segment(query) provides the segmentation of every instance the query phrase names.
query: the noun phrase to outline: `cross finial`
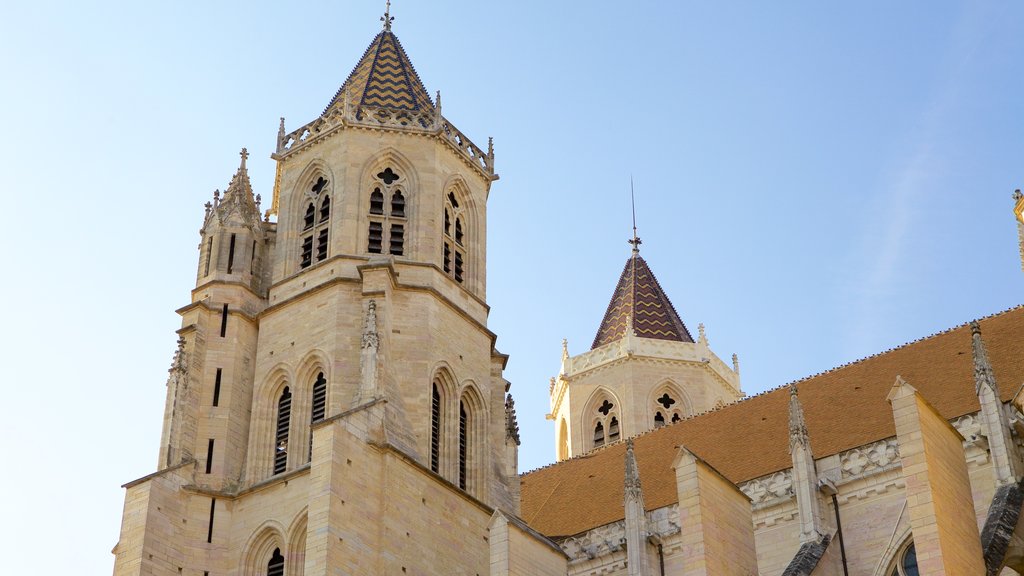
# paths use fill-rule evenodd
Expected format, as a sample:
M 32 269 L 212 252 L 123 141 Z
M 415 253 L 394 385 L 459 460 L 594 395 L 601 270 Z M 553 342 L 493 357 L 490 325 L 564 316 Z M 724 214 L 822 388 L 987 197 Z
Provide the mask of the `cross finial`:
M 245 170 L 246 165 L 246 161 L 249 155 L 246 148 L 243 147 L 240 153 L 241 159 L 241 164 L 240 168 Z
M 632 211 L 633 233 L 633 238 L 627 241 L 633 246 L 632 251 L 634 255 L 639 253 L 639 246 L 642 242 L 637 234 L 637 230 L 635 212 L 635 197 L 632 174 L 630 178 L 631 186 L 631 205 Z
M 384 31 L 391 31 L 391 24 L 394 20 L 394 17 L 390 16 L 390 0 L 386 0 L 386 9 L 384 15 L 380 19 L 384 24 Z

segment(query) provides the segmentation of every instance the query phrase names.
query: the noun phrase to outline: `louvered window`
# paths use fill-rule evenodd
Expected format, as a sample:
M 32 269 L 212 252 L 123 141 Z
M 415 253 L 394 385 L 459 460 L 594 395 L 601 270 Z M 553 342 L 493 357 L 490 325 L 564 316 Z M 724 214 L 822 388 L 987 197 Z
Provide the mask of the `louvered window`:
M 384 198 L 379 188 L 377 188 L 371 193 L 370 202 L 370 214 L 375 215 L 384 215 Z
M 273 474 L 277 474 L 285 471 L 287 466 L 287 454 L 289 434 L 291 403 L 291 391 L 286 387 L 279 398 L 276 423 L 274 455 Z
M 405 217 L 405 200 L 401 190 L 397 190 L 392 194 L 391 209 L 391 215 L 398 217 Z
M 442 267 L 445 273 L 449 275 L 457 282 L 463 283 L 465 278 L 465 246 L 467 241 L 464 231 L 465 210 L 460 205 L 454 193 L 450 191 L 446 197 L 446 202 L 443 215 L 444 219 L 443 232 L 443 252 Z M 452 223 L 454 219 L 454 227 Z
M 309 447 L 307 457 L 308 462 L 312 460 L 313 438 L 312 424 L 322 421 L 325 417 L 326 410 L 327 382 L 322 372 L 320 372 L 313 386 L 312 396 L 311 423 L 309 437 Z
M 467 414 L 464 402 L 460 401 L 459 428 L 459 473 L 458 482 L 460 489 L 465 490 L 467 485 L 467 444 L 468 446 Z
M 441 414 L 441 397 L 436 383 L 432 385 L 431 419 L 430 456 L 430 467 L 433 472 L 439 473 L 440 440 Z
M 314 200 L 308 204 L 303 221 L 300 256 L 300 268 L 310 267 L 313 263 L 325 260 L 328 256 L 331 203 L 328 186 L 329 182 L 321 176 L 317 178 L 307 194 Z
M 402 189 L 403 183 L 402 178 L 389 167 L 376 175 L 377 181 L 370 195 L 367 252 L 377 254 L 385 253 L 400 256 L 404 255 L 405 239 L 405 225 L 407 210 L 405 194 Z M 385 206 L 385 197 L 390 197 L 390 202 Z
M 404 251 L 404 226 L 400 224 L 392 224 L 390 236 L 390 246 L 389 253 L 396 255 L 402 255 Z
M 275 548 L 274 552 L 267 565 L 267 576 L 284 576 L 285 560 L 279 548 Z
M 383 234 L 383 225 L 378 222 L 371 222 L 369 226 L 368 245 L 368 252 L 378 254 L 382 252 Z
M 655 428 L 659 428 L 665 425 L 665 417 L 660 411 L 655 414 L 654 420 L 654 424 Z
M 595 448 L 602 446 L 605 442 L 604 426 L 602 422 L 597 422 L 594 431 L 594 435 L 593 439 Z
M 617 441 L 619 438 L 619 424 L 617 418 L 613 416 L 610 421 L 608 429 L 608 441 L 609 443 Z

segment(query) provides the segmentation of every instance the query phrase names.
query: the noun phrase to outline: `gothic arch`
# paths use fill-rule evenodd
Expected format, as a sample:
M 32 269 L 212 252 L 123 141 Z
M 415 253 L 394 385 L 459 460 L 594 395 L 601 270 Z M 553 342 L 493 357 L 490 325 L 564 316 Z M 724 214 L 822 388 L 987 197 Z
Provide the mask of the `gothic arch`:
M 290 443 L 299 457 L 298 462 L 305 463 L 309 461 L 311 450 L 311 439 L 313 399 L 313 388 L 318 375 L 322 372 L 328 384 L 327 396 L 330 397 L 331 375 L 329 370 L 330 362 L 326 353 L 319 349 L 312 349 L 300 361 L 296 370 L 295 384 L 293 388 L 292 412 L 295 416 L 292 420 L 292 433 L 295 439 Z
M 899 515 L 893 535 L 881 556 L 872 576 L 888 576 L 894 567 L 897 560 L 905 549 L 913 540 L 912 530 L 909 521 L 906 517 L 906 502 Z
M 288 548 L 286 552 L 286 574 L 289 576 L 303 576 L 305 559 L 308 521 L 308 511 L 304 508 L 295 518 L 288 530 Z
M 675 422 L 693 415 L 692 401 L 682 388 L 671 379 L 666 379 L 651 389 L 646 405 L 649 415 L 648 424 L 655 427 Z M 657 419 L 660 414 L 661 419 L 659 424 Z
M 483 278 L 481 271 L 485 265 L 486 236 L 484 226 L 484 217 L 471 189 L 461 175 L 455 174 L 447 179 L 442 190 L 441 204 L 443 205 L 441 238 L 445 244 L 442 248 L 442 268 L 448 275 L 453 275 L 450 261 L 449 251 L 459 251 L 463 256 L 463 285 L 472 292 L 482 291 Z M 449 196 L 455 199 L 456 208 L 450 201 Z M 452 227 L 460 228 L 457 233 Z M 456 246 L 447 246 L 450 242 Z
M 430 469 L 444 477 L 450 479 L 455 476 L 456 466 L 454 459 L 457 447 L 451 440 L 457 433 L 458 427 L 457 408 L 459 393 L 456 379 L 448 364 L 442 362 L 434 369 L 427 392 L 428 404 L 428 428 L 427 464 Z
M 423 196 L 417 172 L 411 160 L 393 147 L 387 147 L 369 157 L 364 163 L 360 174 L 358 188 L 358 212 L 360 222 L 386 220 L 385 216 L 390 215 L 391 195 L 398 189 L 404 197 L 404 213 L 400 221 L 384 223 L 389 224 L 400 223 L 404 228 L 405 245 L 401 257 L 418 258 L 419 214 Z M 371 217 L 371 192 L 380 187 L 384 193 L 384 213 L 377 217 Z M 358 237 L 357 252 L 363 253 L 368 252 L 370 234 L 368 224 L 361 226 Z M 377 175 L 388 168 L 392 169 L 399 178 L 385 189 Z M 392 231 L 388 228 L 383 231 L 385 244 Z M 380 254 L 389 254 L 386 245 Z
M 259 481 L 272 475 L 275 440 L 276 417 L 279 398 L 286 387 L 294 393 L 294 375 L 289 366 L 283 363 L 279 363 L 271 369 L 261 383 L 255 387 L 253 395 L 253 406 L 250 430 L 248 462 L 248 476 L 250 480 Z M 293 447 L 289 444 L 289 453 L 293 453 Z M 289 438 L 290 444 L 294 439 L 294 433 Z
M 487 408 L 482 395 L 473 381 L 467 381 L 463 385 L 460 392 L 457 409 L 456 458 L 458 469 L 456 476 L 456 484 L 471 494 L 481 494 L 484 483 L 486 469 Z
M 280 549 L 283 554 L 287 554 L 286 540 L 284 536 L 285 532 L 284 527 L 278 522 L 274 520 L 268 520 L 259 526 L 251 535 L 243 550 L 242 576 L 259 576 L 265 573 L 267 563 L 275 549 Z
M 582 432 L 582 441 L 585 452 L 618 440 L 624 437 L 622 433 L 622 405 L 618 397 L 609 389 L 603 386 L 598 386 L 591 394 L 584 405 L 579 428 Z
M 278 226 L 284 232 L 278 236 L 283 247 L 288 270 L 297 270 L 305 268 L 301 263 L 301 255 L 305 229 L 304 221 L 308 205 L 314 204 L 317 215 L 324 198 L 329 199 L 332 213 L 340 210 L 341 203 L 338 197 L 335 176 L 328 165 L 322 159 L 316 158 L 309 162 L 296 179 L 289 193 L 283 214 L 288 215 Z M 337 224 L 343 219 L 331 217 L 326 224 L 328 235 L 328 243 L 333 243 L 333 239 L 337 237 Z M 326 189 L 314 199 L 308 193 L 320 177 L 327 181 Z
M 557 440 L 557 461 L 561 461 L 569 458 L 569 433 L 566 419 L 563 416 L 560 420 L 559 430 Z

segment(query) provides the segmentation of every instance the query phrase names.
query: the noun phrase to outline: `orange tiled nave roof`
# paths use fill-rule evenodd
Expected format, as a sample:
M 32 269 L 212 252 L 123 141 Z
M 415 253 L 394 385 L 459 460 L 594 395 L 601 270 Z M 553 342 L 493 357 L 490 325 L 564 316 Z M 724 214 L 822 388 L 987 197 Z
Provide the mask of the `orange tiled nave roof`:
M 895 435 L 891 409 L 886 398 L 898 374 L 914 387 L 948 420 L 979 410 L 974 384 L 971 331 L 967 324 L 797 382 L 815 457 L 820 458 Z M 684 445 L 736 484 L 792 466 L 788 450 L 788 392 L 785 386 L 640 436 L 634 439 L 646 509 L 657 509 L 677 502 L 674 473 L 671 466 L 679 445 Z M 624 443 L 619 443 L 521 476 L 522 518 L 533 528 L 552 538 L 573 535 L 623 518 Z M 1012 398 L 1024 381 L 1024 307 L 1017 307 L 981 320 L 982 334 L 1004 402 Z

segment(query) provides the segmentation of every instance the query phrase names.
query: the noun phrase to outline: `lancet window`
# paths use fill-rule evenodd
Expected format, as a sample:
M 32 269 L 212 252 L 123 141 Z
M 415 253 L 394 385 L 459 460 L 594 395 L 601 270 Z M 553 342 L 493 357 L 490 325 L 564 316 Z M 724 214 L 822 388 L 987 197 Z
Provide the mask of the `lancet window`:
M 327 388 L 327 382 L 322 371 L 317 377 L 313 385 L 311 409 L 308 460 L 312 460 L 312 435 L 312 425 L 324 420 L 326 412 Z
M 404 255 L 405 237 L 407 222 L 406 193 L 403 189 L 403 179 L 392 168 L 388 167 L 377 174 L 370 196 L 367 252 L 381 254 Z
M 446 195 L 443 219 L 444 242 L 443 247 L 443 268 L 444 272 L 460 283 L 464 283 L 466 263 L 466 246 L 468 242 L 466 235 L 467 225 L 465 208 L 461 205 L 453 190 Z
M 307 194 L 309 200 L 303 217 L 301 235 L 300 268 L 310 267 L 313 263 L 325 260 L 328 255 L 331 202 L 327 180 L 321 176 L 312 184 Z
M 289 388 L 286 386 L 278 400 L 276 424 L 273 467 L 273 473 L 277 474 L 285 471 L 287 466 L 287 456 L 290 424 L 291 402 L 292 396 Z
M 437 382 L 432 383 L 431 412 L 430 460 L 430 466 L 432 472 L 440 473 L 440 458 L 441 420 L 442 401 Z
M 672 391 L 666 389 L 655 399 L 653 407 L 653 422 L 654 428 L 659 428 L 669 423 L 674 423 L 679 421 L 686 415 L 684 406 L 678 399 L 676 394 Z
M 284 576 L 285 560 L 279 548 L 276 547 L 267 565 L 267 576 Z
M 459 465 L 458 484 L 461 489 L 465 490 L 467 487 L 467 465 L 469 441 L 469 432 L 468 428 L 469 424 L 469 419 L 464 401 L 459 401 Z
M 605 397 L 597 406 L 592 416 L 594 424 L 593 443 L 593 448 L 597 448 L 609 443 L 617 442 L 620 438 L 620 425 L 615 404 Z

